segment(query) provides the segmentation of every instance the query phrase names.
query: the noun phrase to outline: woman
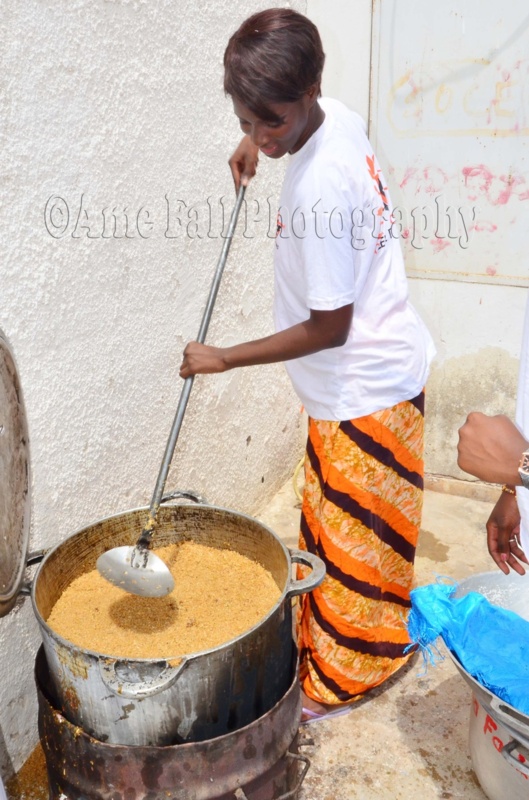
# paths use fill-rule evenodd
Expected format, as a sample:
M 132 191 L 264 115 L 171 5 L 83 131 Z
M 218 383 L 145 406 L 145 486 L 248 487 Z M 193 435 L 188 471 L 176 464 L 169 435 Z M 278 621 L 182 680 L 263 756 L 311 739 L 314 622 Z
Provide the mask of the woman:
M 429 334 L 409 302 L 400 245 L 392 233 L 391 204 L 383 178 L 359 117 L 338 102 L 319 99 L 324 56 L 317 28 L 305 17 L 289 9 L 275 8 L 252 15 L 231 37 L 224 56 L 224 86 L 245 135 L 230 162 L 236 186 L 254 176 L 259 153 L 271 158 L 289 158 L 280 200 L 275 253 L 275 335 L 222 349 L 190 342 L 185 349 L 180 376 L 218 372 L 243 366 L 285 361 L 290 378 L 309 416 L 300 545 L 319 555 L 328 566 L 323 585 L 303 599 L 299 612 L 298 627 L 304 705 L 309 716 L 319 716 L 348 704 L 387 678 L 408 660 L 406 619 L 422 505 L 423 473 L 423 391 L 434 350 Z

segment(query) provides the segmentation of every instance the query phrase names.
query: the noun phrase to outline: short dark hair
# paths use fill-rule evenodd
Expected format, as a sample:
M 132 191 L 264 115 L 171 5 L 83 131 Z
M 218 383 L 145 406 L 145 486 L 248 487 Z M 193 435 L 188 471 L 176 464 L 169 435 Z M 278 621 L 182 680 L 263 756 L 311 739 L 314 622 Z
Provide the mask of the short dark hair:
M 325 59 L 318 28 L 306 17 L 288 8 L 272 8 L 255 14 L 248 18 L 230 38 L 224 56 L 224 89 L 227 94 L 236 98 L 260 118 L 269 121 L 277 121 L 278 117 L 269 108 L 270 104 L 298 101 L 312 85 L 320 82 Z

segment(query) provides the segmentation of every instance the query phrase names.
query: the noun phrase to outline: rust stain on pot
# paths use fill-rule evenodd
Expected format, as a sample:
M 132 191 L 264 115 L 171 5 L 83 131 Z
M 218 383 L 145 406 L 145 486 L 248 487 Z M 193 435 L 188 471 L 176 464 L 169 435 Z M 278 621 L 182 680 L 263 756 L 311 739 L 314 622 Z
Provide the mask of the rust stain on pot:
M 63 689 L 63 694 L 65 705 L 72 711 L 77 713 L 80 708 L 80 701 L 75 689 L 72 685 L 66 685 Z
M 156 756 L 147 756 L 144 761 L 143 767 L 141 770 L 141 776 L 146 789 L 157 790 L 160 788 L 160 778 L 163 776 L 164 768 Z
M 246 747 L 243 752 L 243 755 L 244 759 L 249 760 L 256 758 L 258 754 L 256 747 L 253 744 L 249 743 Z
M 135 708 L 136 707 L 134 703 L 130 703 L 127 705 L 122 706 L 122 709 L 123 713 L 118 719 L 118 721 L 123 720 L 125 720 L 129 718 L 130 714 Z

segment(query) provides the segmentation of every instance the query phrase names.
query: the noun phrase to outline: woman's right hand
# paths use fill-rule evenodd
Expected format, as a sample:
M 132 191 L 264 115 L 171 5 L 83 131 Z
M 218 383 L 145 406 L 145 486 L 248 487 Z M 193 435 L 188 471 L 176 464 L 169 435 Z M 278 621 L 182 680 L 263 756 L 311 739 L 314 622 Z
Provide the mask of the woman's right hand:
M 180 377 L 185 379 L 198 374 L 210 374 L 224 372 L 227 368 L 223 356 L 226 348 L 219 348 L 195 342 L 189 342 L 185 347 L 179 373 Z
M 520 522 L 520 514 L 515 495 L 506 492 L 502 492 L 486 524 L 488 551 L 497 565 L 505 574 L 509 574 L 511 568 L 520 575 L 525 574 L 525 570 L 520 561 L 529 564 L 528 559 L 519 544 Z
M 259 149 L 252 141 L 249 135 L 245 135 L 232 155 L 228 162 L 230 167 L 235 185 L 236 192 L 238 192 L 241 183 L 246 186 L 256 173 L 257 166 L 259 158 Z

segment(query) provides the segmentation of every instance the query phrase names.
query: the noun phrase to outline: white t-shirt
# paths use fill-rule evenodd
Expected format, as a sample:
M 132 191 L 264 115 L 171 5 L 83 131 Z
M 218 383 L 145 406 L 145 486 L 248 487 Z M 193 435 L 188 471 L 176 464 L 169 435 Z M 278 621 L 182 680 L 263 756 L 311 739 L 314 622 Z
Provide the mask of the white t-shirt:
M 312 418 L 342 421 L 362 416 L 416 397 L 425 385 L 435 349 L 427 329 L 408 300 L 407 284 L 399 239 L 392 227 L 392 207 L 384 179 L 365 133 L 362 118 L 337 101 L 324 99 L 320 101 L 325 113 L 325 121 L 299 151 L 290 157 L 282 189 L 276 239 L 274 316 L 277 330 L 283 330 L 309 318 L 310 310 L 333 310 L 354 302 L 353 322 L 345 345 L 285 362 L 295 390 Z

